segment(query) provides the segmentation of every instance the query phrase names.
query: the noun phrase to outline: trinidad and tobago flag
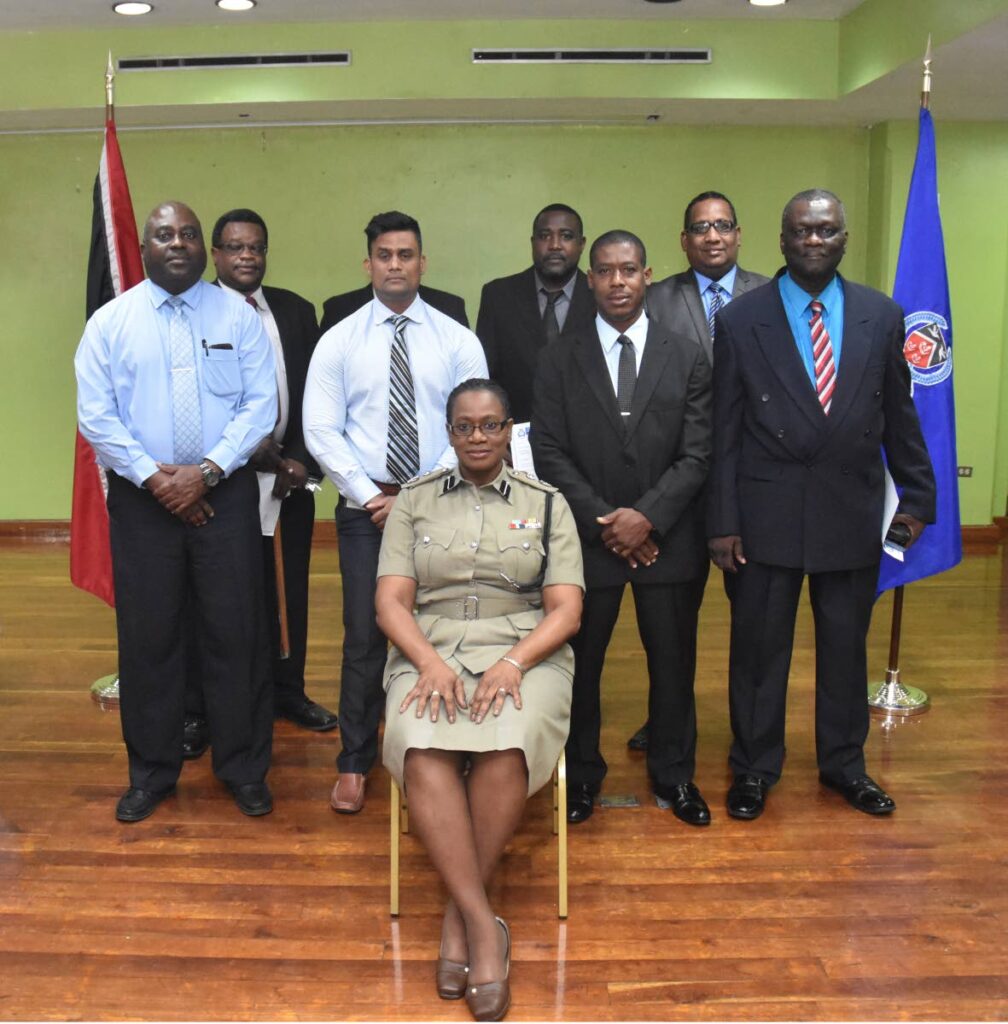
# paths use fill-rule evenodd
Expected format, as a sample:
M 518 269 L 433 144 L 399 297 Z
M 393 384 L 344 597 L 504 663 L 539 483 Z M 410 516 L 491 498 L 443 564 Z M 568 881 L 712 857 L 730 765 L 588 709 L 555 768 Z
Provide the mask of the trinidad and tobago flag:
M 103 305 L 143 279 L 143 270 L 132 204 L 117 138 L 114 120 L 110 117 L 106 122 L 100 165 L 94 188 L 92 236 L 87 272 L 86 301 L 86 319 Z M 114 605 L 108 517 L 105 501 L 107 487 L 104 473 L 96 463 L 93 450 L 77 431 L 76 438 L 70 543 L 70 577 L 73 584 Z

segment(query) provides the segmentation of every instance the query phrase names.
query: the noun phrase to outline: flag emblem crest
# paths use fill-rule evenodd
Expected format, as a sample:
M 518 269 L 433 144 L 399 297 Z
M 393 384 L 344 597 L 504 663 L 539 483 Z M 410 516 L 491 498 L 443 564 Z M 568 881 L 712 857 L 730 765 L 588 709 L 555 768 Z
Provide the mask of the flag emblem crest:
M 929 386 L 935 385 L 948 378 L 951 372 L 951 350 L 946 340 L 945 333 L 948 329 L 948 324 L 944 317 L 932 311 L 921 311 L 906 317 L 905 322 L 906 335 L 903 351 L 914 383 Z

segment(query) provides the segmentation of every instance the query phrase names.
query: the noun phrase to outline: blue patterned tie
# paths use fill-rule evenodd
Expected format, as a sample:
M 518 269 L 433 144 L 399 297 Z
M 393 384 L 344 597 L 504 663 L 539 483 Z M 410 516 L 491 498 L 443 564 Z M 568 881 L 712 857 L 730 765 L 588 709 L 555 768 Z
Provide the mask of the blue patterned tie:
M 196 370 L 193 334 L 180 296 L 172 296 L 168 301 L 173 308 L 169 327 L 174 453 L 174 462 L 180 465 L 197 464 L 202 457 L 203 444 L 200 402 Z
M 711 297 L 707 319 L 708 327 L 711 340 L 713 341 L 715 333 L 715 318 L 718 311 L 722 308 L 724 304 L 722 300 L 722 288 L 718 283 L 713 283 L 709 286 L 708 291 Z
M 394 482 L 402 483 L 419 474 L 419 451 L 414 386 L 405 339 L 405 329 L 410 319 L 403 314 L 387 318 L 395 329 L 390 361 L 389 420 L 386 466 Z

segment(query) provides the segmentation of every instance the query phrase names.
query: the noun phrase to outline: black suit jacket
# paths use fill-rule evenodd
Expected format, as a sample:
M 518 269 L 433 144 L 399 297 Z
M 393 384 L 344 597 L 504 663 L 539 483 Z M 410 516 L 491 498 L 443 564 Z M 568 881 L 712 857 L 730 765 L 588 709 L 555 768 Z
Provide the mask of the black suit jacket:
M 331 297 L 324 302 L 322 319 L 320 329 L 323 333 L 336 324 L 369 303 L 374 297 L 373 287 L 369 284 L 361 288 Z M 446 292 L 420 285 L 419 296 L 424 302 L 468 328 L 469 322 L 466 314 L 464 300 L 459 296 Z
M 708 518 L 708 536 L 741 535 L 746 558 L 763 563 L 818 572 L 865 568 L 880 559 L 884 490 L 883 448 L 891 474 L 902 493 L 900 509 L 926 523 L 935 521 L 935 481 L 910 392 L 909 370 L 903 355 L 904 333 L 902 310 L 891 299 L 869 288 L 842 279 L 845 299 L 844 327 L 837 381 L 829 415 L 824 414 L 791 333 L 776 279 L 730 303 L 718 317 L 714 347 L 714 446 Z
M 701 347 L 689 338 L 671 333 L 655 321 L 650 321 L 630 417 L 623 423 L 596 329 L 562 338 L 541 352 L 535 386 L 531 441 L 537 474 L 560 488 L 574 513 L 582 543 L 587 586 L 607 586 L 625 583 L 672 583 L 694 579 L 708 571 L 701 495 L 708 470 L 711 438 L 711 369 Z M 607 551 L 601 540 L 602 528 L 595 519 L 619 507 L 635 507 L 652 521 L 660 555 L 654 564 L 631 570 L 626 560 Z
M 648 315 L 660 321 L 671 331 L 691 337 L 703 346 L 708 358 L 712 359 L 712 344 L 703 303 L 696 278 L 692 268 L 649 286 L 647 293 L 647 305 Z M 769 281 L 765 276 L 737 267 L 731 300 Z
M 545 329 L 539 307 L 533 267 L 523 272 L 491 281 L 483 286 L 476 330 L 486 355 L 490 376 L 505 388 L 511 401 L 513 416 L 518 423 L 530 420 L 533 401 L 533 386 L 539 354 L 547 345 Z M 561 333 L 561 338 L 592 329 L 596 311 L 595 302 L 584 273 L 578 269 L 573 293 Z
M 308 367 L 320 334 L 314 306 L 304 298 L 289 290 L 263 285 L 262 290 L 278 328 L 285 365 L 289 396 L 288 423 L 281 442 L 284 456 L 295 459 L 305 465 L 310 475 L 322 477 L 321 470 L 306 448 L 303 435 L 302 416 L 303 395 Z

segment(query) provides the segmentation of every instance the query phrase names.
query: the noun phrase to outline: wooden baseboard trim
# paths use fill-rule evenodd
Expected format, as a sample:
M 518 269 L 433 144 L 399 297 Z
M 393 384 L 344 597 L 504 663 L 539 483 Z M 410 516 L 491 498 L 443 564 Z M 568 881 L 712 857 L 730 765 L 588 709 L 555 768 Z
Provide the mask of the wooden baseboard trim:
M 0 545 L 7 546 L 25 543 L 69 544 L 70 527 L 68 520 L 0 520 Z M 1008 538 L 1008 516 L 996 518 L 991 525 L 962 526 L 962 536 L 964 551 L 969 554 L 990 554 L 995 552 L 1001 542 Z M 313 543 L 321 547 L 335 547 L 337 542 L 335 522 L 331 517 L 316 520 Z

